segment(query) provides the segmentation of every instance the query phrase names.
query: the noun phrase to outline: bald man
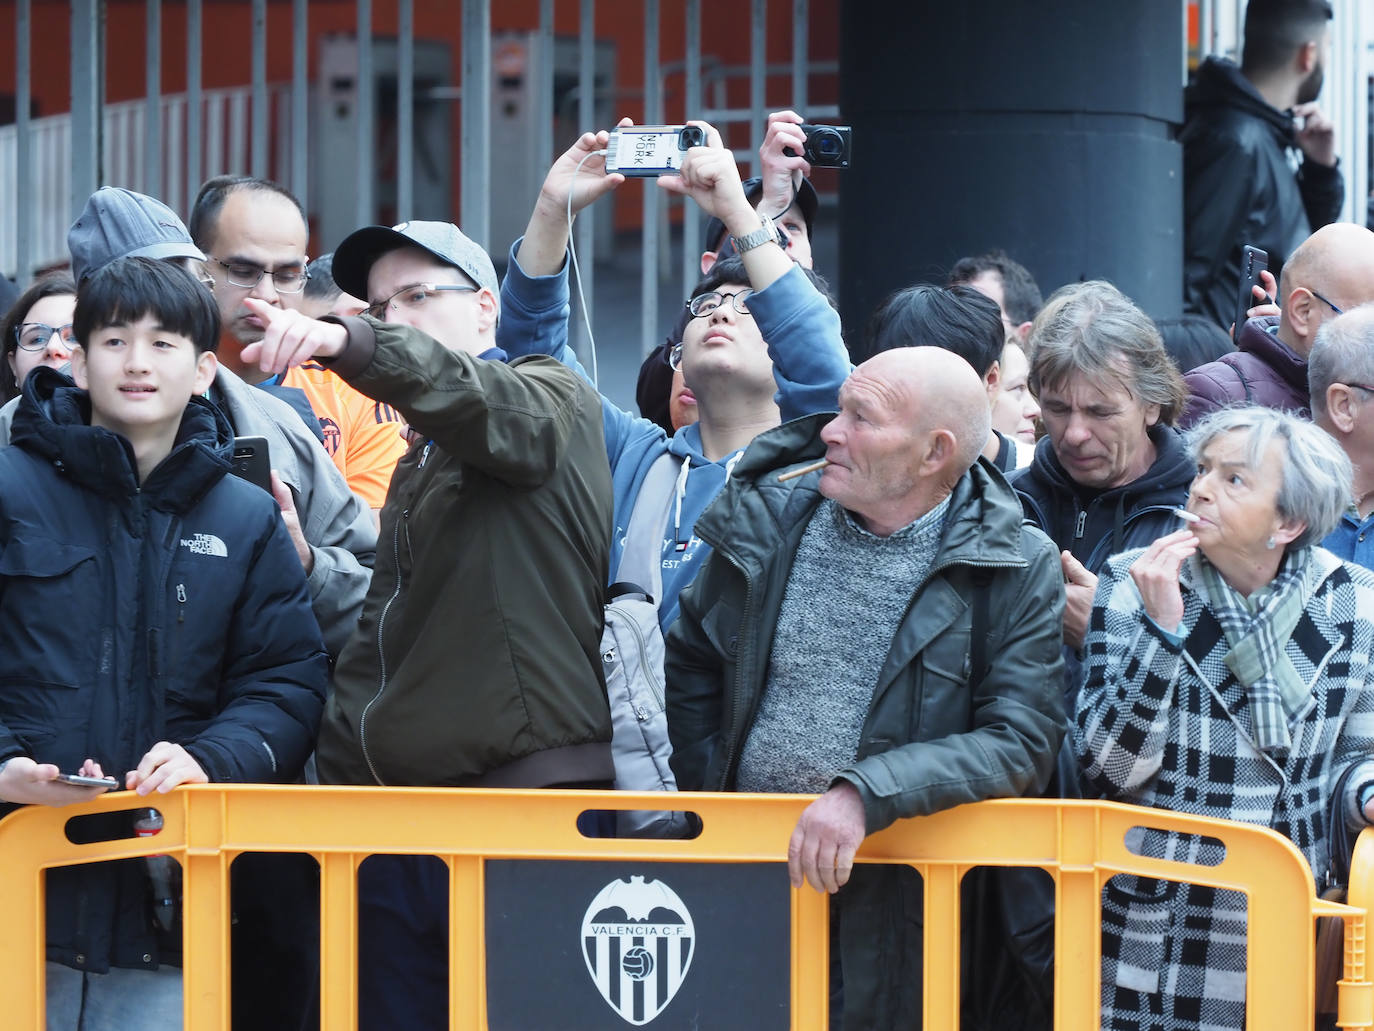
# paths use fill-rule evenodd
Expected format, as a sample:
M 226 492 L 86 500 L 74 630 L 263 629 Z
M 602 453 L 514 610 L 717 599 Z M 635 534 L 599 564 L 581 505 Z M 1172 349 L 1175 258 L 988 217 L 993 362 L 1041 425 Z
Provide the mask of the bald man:
M 1185 377 L 1191 398 L 1178 427 L 1186 429 L 1211 412 L 1230 404 L 1250 403 L 1309 416 L 1307 360 L 1321 326 L 1343 312 L 1374 300 L 1374 232 L 1353 223 L 1333 223 L 1314 232 L 1286 261 L 1279 282 L 1281 316 L 1250 319 L 1237 331 L 1237 351 L 1188 372 Z
M 682 789 L 819 794 L 802 814 L 789 843 L 790 880 L 833 894 L 832 1001 L 842 983 L 843 1028 L 919 1026 L 921 1015 L 920 889 L 910 868 L 851 867 L 863 838 L 895 821 L 989 798 L 1037 794 L 1050 778 L 1062 732 L 1062 580 L 1056 548 L 1039 530 L 1023 526 L 1020 503 L 1006 483 L 980 455 L 991 429 L 985 384 L 964 359 L 942 348 L 916 347 L 884 351 L 857 368 L 839 391 L 840 413 L 798 419 L 759 434 L 737 465 L 721 496 L 697 522 L 697 532 L 715 548 L 680 599 L 680 615 L 667 640 L 667 713 L 677 782 Z M 824 457 L 825 469 L 784 478 Z

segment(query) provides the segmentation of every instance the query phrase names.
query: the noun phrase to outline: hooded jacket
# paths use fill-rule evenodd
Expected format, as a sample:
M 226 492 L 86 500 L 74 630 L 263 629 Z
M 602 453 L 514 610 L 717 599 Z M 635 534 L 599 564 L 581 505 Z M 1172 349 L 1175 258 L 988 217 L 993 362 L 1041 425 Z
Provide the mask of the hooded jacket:
M 337 656 L 355 627 L 370 580 L 377 542 L 376 524 L 369 508 L 352 492 L 320 442 L 305 425 L 297 411 L 279 397 L 247 383 L 220 364 L 210 393 L 228 419 L 231 434 L 265 437 L 268 443 L 272 467 L 292 492 L 302 531 L 312 550 L 313 566 L 307 580 L 314 611 L 331 658 Z M 15 398 L 0 408 L 0 446 L 10 442 L 10 425 L 21 399 Z
M 677 615 L 677 596 L 692 580 L 710 549 L 694 531 L 696 520 L 725 485 L 743 449 L 714 462 L 703 453 L 699 424 L 685 426 L 670 437 L 655 423 L 633 416 L 603 397 L 602 406 L 607 455 L 611 465 L 614 493 L 615 532 L 610 558 L 611 580 L 620 562 L 631 513 L 649 469 L 665 450 L 682 464 L 677 491 L 663 534 L 660 624 L 665 634 Z M 838 392 L 851 368 L 841 336 L 839 316 L 798 267 L 791 269 L 767 288 L 750 294 L 749 309 L 768 348 L 778 389 L 775 397 L 783 422 L 814 413 L 835 411 Z M 547 354 L 583 371 L 568 343 L 568 263 L 555 275 L 533 278 L 526 276 L 515 258 L 520 240 L 512 246 L 507 274 L 502 284 L 502 320 L 498 330 L 498 343 L 511 354 Z
M 506 362 L 453 352 L 417 329 L 346 317 L 347 347 L 329 366 L 364 394 L 396 408 L 420 437 L 398 464 L 381 518 L 382 547 L 357 630 L 339 659 L 316 754 L 319 776 L 326 783 L 432 786 L 536 787 L 612 780 L 611 725 L 599 650 L 611 523 L 611 487 L 597 395 L 578 375 L 548 357 Z
M 1226 328 L 1234 321 L 1240 283 L 1242 247 L 1249 244 L 1267 251 L 1269 268 L 1276 271 L 1314 230 L 1338 219 L 1345 191 L 1338 167 L 1326 167 L 1302 157 L 1295 174 L 1289 154 L 1302 155 L 1295 138 L 1292 111 L 1280 111 L 1270 106 L 1234 63 L 1214 56 L 1203 62 L 1185 96 L 1185 124 L 1179 138 L 1184 151 L 1185 311 L 1201 313 Z
M 12 446 L 0 450 L 0 758 L 23 754 L 73 772 L 88 756 L 119 777 L 161 739 L 182 744 L 213 782 L 285 782 L 299 776 L 315 741 L 327 680 L 327 660 L 299 561 L 271 495 L 228 473 L 233 436 L 221 412 L 200 398 L 190 399 L 173 450 L 140 484 L 129 441 L 89 423 L 89 399 L 58 372 L 41 368 L 28 379 L 12 427 Z M 132 861 L 48 872 L 48 958 L 94 973 L 113 967 L 156 967 L 159 960 L 143 863 Z
M 1187 372 L 1184 379 L 1191 394 L 1178 428 L 1186 430 L 1217 409 L 1230 405 L 1251 404 L 1291 412 L 1305 419 L 1311 416 L 1306 361 L 1277 338 L 1278 318 L 1266 317 L 1248 320 L 1240 330 L 1236 351 Z
M 1062 593 L 1056 550 L 1038 530 L 1024 525 L 1016 497 L 999 473 L 982 459 L 957 482 L 952 494 L 941 543 L 929 573 L 898 626 L 874 691 L 854 762 L 835 776 L 855 787 L 863 801 L 868 835 L 904 818 L 991 798 L 1038 794 L 1048 782 L 1065 724 L 1060 702 Z M 817 472 L 780 484 L 777 472 L 825 454 L 818 432 L 833 415 L 793 421 L 759 435 L 739 462 L 729 484 L 701 518 L 697 530 L 713 549 L 693 584 L 682 595 L 680 617 L 667 639 L 668 723 L 679 787 L 692 790 L 733 790 L 740 756 L 765 688 L 773 635 L 798 545 L 821 499 Z M 839 896 L 846 1029 L 920 1025 L 922 903 L 919 882 L 910 869 L 859 867 Z M 971 600 L 978 589 L 991 594 L 985 672 L 979 681 L 971 677 Z M 847 585 L 855 618 L 863 618 L 862 585 Z
M 1072 480 L 1058 460 L 1048 436 L 1038 442 L 1032 463 L 1009 477 L 1024 506 L 1026 517 L 1043 531 L 1061 550 L 1069 550 L 1088 570 L 1099 575 L 1110 555 L 1147 544 L 1179 527 L 1172 510 L 1185 504 L 1196 468 L 1178 432 L 1159 423 L 1147 431 L 1156 449 L 1156 459 L 1144 474 L 1126 485 L 1100 490 L 1084 487 Z

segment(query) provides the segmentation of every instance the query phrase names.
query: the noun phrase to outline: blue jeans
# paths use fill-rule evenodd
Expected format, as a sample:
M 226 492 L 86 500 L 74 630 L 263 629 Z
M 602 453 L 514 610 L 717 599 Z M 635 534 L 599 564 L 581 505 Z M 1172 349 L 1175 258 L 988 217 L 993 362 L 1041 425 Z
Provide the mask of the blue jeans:
M 92 974 L 47 961 L 46 966 L 46 1031 L 127 1031 L 136 1027 L 142 1031 L 179 1031 L 183 1026 L 182 971 L 175 967 L 164 966 L 157 970 L 112 968 L 107 974 Z

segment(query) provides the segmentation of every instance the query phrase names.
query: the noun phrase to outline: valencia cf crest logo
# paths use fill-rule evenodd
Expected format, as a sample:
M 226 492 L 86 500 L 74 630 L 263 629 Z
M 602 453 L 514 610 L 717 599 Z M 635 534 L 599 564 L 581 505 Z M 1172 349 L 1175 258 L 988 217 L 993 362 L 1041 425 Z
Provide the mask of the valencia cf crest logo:
M 660 1015 L 681 987 L 692 961 L 695 938 L 692 918 L 681 898 L 660 879 L 646 883 L 643 876 L 632 876 L 629 881 L 613 880 L 596 895 L 586 911 L 581 930 L 584 957 L 592 979 L 603 998 L 625 1021 L 637 1026 L 648 1024 Z

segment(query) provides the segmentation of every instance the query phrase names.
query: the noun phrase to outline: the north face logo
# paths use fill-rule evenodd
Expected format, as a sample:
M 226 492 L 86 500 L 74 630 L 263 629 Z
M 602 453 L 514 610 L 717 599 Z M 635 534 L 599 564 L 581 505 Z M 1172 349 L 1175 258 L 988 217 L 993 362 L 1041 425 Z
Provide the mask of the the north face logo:
M 217 536 L 210 534 L 195 534 L 190 539 L 184 538 L 180 540 L 180 546 L 185 547 L 193 554 L 222 557 L 228 557 L 228 552 L 225 543 Z
M 586 912 L 581 930 L 586 966 L 601 996 L 626 1021 L 634 1025 L 645 1025 L 658 1017 L 680 988 L 692 961 L 695 937 L 692 918 L 681 898 L 659 879 L 646 883 L 642 876 L 632 876 L 629 881 L 616 880 L 605 886 L 593 899 Z

